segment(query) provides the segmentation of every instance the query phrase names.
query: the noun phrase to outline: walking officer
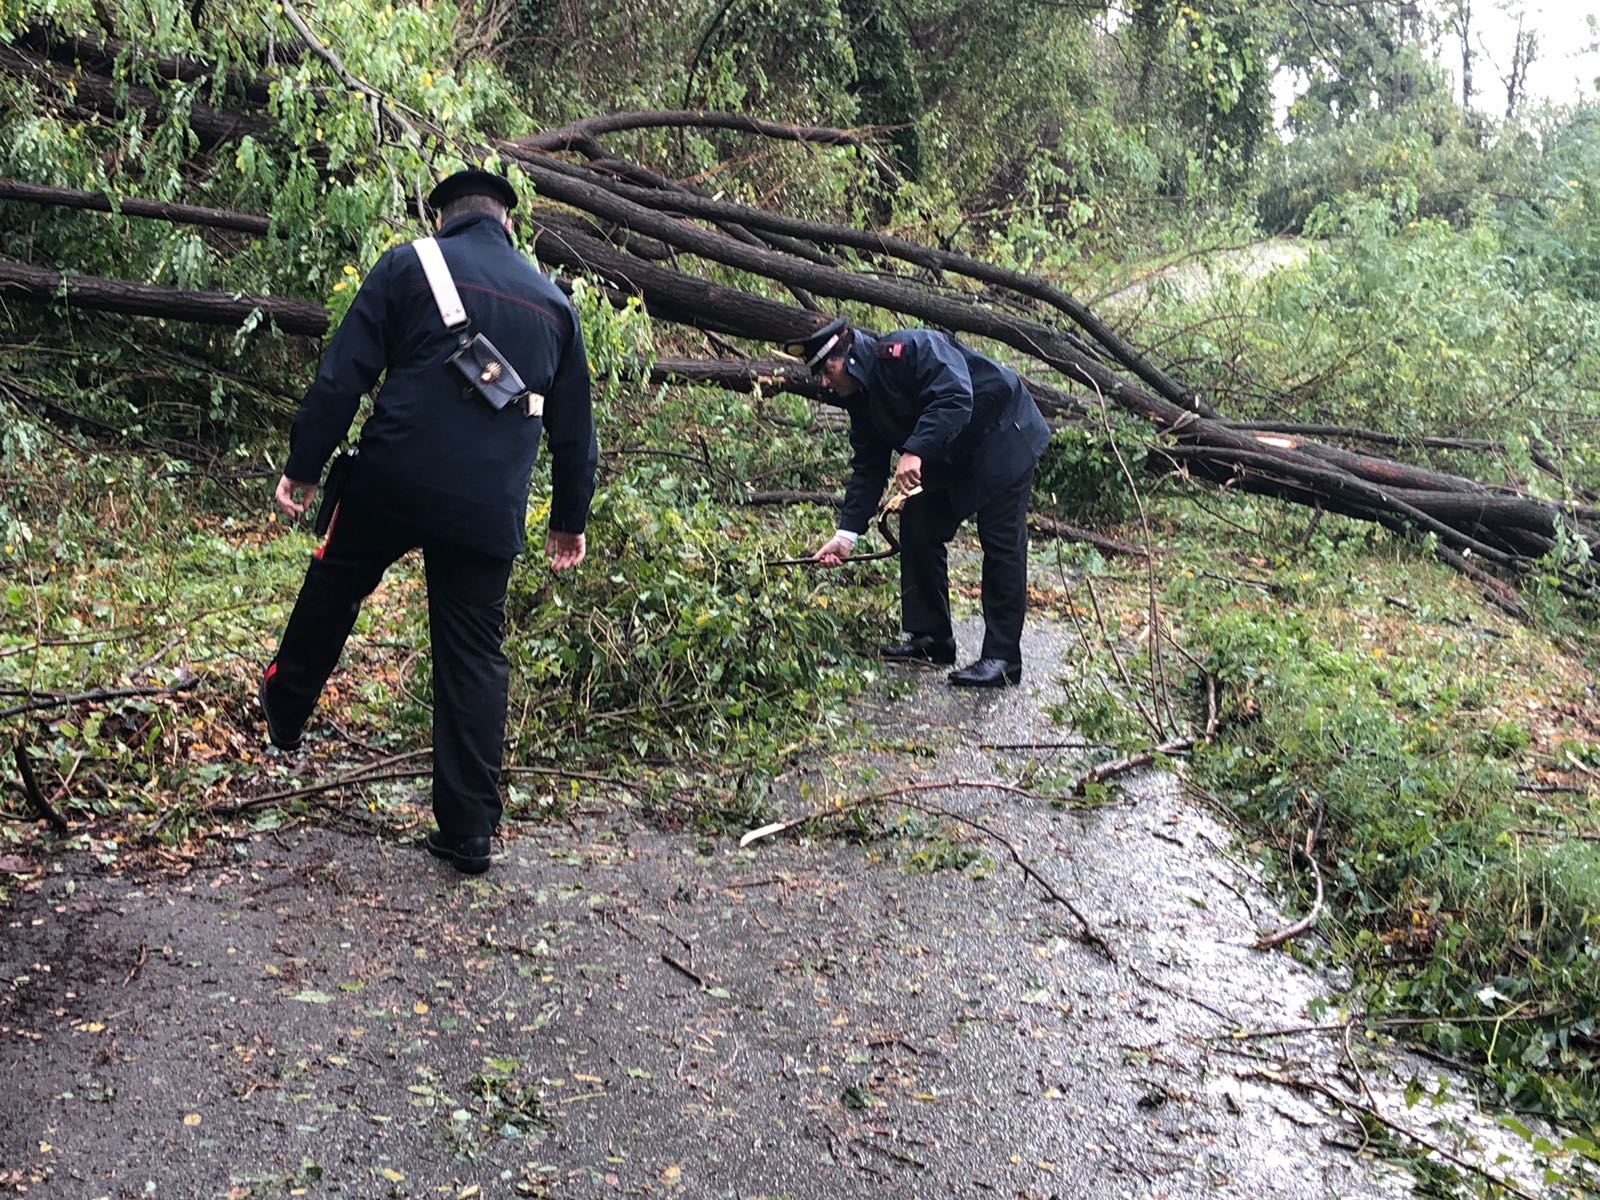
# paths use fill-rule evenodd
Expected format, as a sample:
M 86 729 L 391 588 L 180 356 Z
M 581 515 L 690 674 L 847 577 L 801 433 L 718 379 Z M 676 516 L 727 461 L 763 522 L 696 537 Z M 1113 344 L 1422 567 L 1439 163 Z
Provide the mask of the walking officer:
M 956 686 L 1000 687 L 1021 682 L 1021 635 L 1027 600 L 1027 512 L 1035 466 L 1051 434 L 1019 375 L 942 333 L 907 329 L 875 338 L 839 318 L 785 348 L 818 375 L 826 393 L 849 412 L 852 468 L 837 533 L 812 556 L 826 566 L 849 559 L 858 536 L 867 529 L 889 477 L 892 451 L 900 452 L 893 476 L 899 489 L 912 494 L 901 511 L 901 600 L 903 640 L 879 650 L 888 660 L 954 665 L 957 650 L 948 602 L 947 545 L 964 519 L 974 515 L 982 552 L 982 604 L 985 632 L 979 659 L 947 677 Z
M 505 597 L 513 559 L 522 551 L 531 473 L 542 434 L 552 455 L 552 491 L 546 555 L 555 571 L 581 563 L 597 458 L 587 363 L 578 315 L 563 293 L 512 245 L 508 215 L 518 199 L 507 179 L 481 170 L 464 170 L 441 181 L 427 199 L 437 219 L 436 248 L 456 292 L 455 317 L 501 356 L 481 378 L 519 381 L 526 390 L 492 402 L 461 374 L 453 357 L 469 343 L 459 324 L 447 329 L 433 280 L 440 267 L 423 265 L 424 242 L 396 247 L 383 255 L 367 276 L 331 343 L 293 422 L 288 459 L 274 497 L 284 513 L 297 518 L 312 504 L 326 462 L 345 436 L 364 394 L 383 379 L 321 548 L 316 550 L 278 649 L 260 685 L 259 698 L 273 745 L 294 749 L 364 601 L 393 561 L 420 546 L 426 573 L 433 666 L 433 809 L 438 827 L 426 841 L 429 851 L 467 873 L 486 871 L 502 805 L 499 788 L 510 670 L 502 651 Z

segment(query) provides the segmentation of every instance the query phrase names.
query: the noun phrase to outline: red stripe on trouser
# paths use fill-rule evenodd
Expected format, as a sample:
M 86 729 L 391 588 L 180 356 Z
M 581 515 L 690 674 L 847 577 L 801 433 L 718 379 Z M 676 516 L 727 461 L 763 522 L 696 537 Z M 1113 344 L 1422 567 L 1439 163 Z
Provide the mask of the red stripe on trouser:
M 337 503 L 330 519 L 328 531 L 323 544 L 314 552 L 314 559 L 321 560 L 324 556 L 326 550 L 332 539 L 338 520 L 341 506 Z

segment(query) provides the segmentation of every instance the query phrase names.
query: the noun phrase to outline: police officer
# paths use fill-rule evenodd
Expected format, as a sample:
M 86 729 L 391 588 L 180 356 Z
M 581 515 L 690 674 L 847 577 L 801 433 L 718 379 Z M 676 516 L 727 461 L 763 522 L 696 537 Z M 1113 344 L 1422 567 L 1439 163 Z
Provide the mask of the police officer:
M 850 417 L 852 469 L 837 533 L 812 556 L 826 566 L 847 560 L 875 512 L 889 475 L 892 450 L 900 452 L 894 482 L 906 492 L 921 488 L 901 509 L 901 597 L 903 641 L 879 649 L 888 660 L 954 665 L 957 653 L 948 599 L 947 545 L 964 519 L 973 514 L 983 552 L 982 598 L 985 632 L 979 659 L 947 677 L 956 686 L 1000 687 L 1021 682 L 1021 632 L 1027 603 L 1027 510 L 1035 467 L 1051 434 L 1019 375 L 941 333 L 907 329 L 875 338 L 839 318 L 785 348 L 804 361 Z
M 512 245 L 508 215 L 518 199 L 507 179 L 481 170 L 464 170 L 441 181 L 427 198 L 438 224 L 436 239 L 474 331 L 488 337 L 533 394 L 544 396 L 542 419 L 530 397 L 497 409 L 469 388 L 448 361 L 459 342 L 444 325 L 415 247 L 406 244 L 384 254 L 364 280 L 293 421 L 289 457 L 274 497 L 284 513 L 297 518 L 312 504 L 325 463 L 347 432 L 363 396 L 384 376 L 324 544 L 316 551 L 281 642 L 260 686 L 259 698 L 273 745 L 294 749 L 363 603 L 390 565 L 414 547 L 424 552 L 433 661 L 433 808 L 438 828 L 426 840 L 428 850 L 467 874 L 486 871 L 502 805 L 498 789 L 510 673 L 502 649 L 505 594 L 513 559 L 522 550 L 530 476 L 542 433 L 552 454 L 552 494 L 546 554 L 556 571 L 581 563 L 597 458 L 587 361 L 577 313 L 562 292 Z

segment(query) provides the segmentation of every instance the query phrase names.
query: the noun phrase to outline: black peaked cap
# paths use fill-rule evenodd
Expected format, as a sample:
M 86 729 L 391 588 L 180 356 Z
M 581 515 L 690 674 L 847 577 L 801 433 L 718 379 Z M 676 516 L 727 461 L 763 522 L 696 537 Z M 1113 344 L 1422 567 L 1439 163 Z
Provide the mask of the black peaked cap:
M 428 195 L 427 202 L 430 208 L 437 212 L 458 198 L 468 195 L 485 195 L 501 203 L 508 211 L 515 208 L 518 198 L 514 188 L 504 176 L 480 169 L 465 169 L 452 174 L 439 182 Z

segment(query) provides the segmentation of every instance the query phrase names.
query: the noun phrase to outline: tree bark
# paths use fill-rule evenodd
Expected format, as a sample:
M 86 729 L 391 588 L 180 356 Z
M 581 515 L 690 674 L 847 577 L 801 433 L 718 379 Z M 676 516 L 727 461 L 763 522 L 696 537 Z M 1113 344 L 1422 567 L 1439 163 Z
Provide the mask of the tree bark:
M 68 67 L 82 67 L 105 76 L 115 75 L 121 61 L 139 61 L 163 79 L 185 82 L 208 82 L 217 79 L 225 90 L 241 95 L 249 102 L 264 106 L 270 103 L 272 80 L 259 76 L 246 76 L 233 72 L 222 72 L 214 65 L 180 56 L 153 58 L 137 47 L 123 41 L 86 34 L 70 35 L 35 26 L 17 36 L 17 43 Z
M 856 133 L 847 130 L 802 126 L 762 120 L 742 113 L 696 110 L 636 111 L 605 114 L 587 118 L 566 126 L 507 144 L 526 151 L 553 151 L 577 148 L 606 133 L 649 128 L 716 128 L 754 133 L 772 139 L 807 143 L 871 148 L 869 143 Z
M 61 301 L 72 307 L 226 326 L 241 326 L 257 312 L 286 332 L 320 337 L 328 329 L 330 313 L 319 305 L 270 297 L 236 296 L 224 293 L 190 291 L 82 275 L 74 275 L 0 260 L 0 301 L 19 300 L 46 303 Z
M 767 393 L 787 392 L 821 400 L 821 389 L 815 377 L 803 366 L 792 361 L 765 359 L 758 360 L 662 358 L 658 360 L 650 375 L 650 384 L 665 383 L 714 386 L 740 392 L 752 392 L 758 385 Z M 1093 408 L 1086 399 L 1062 392 L 1038 381 L 1023 377 L 1042 415 L 1081 418 Z
M 815 377 L 802 364 L 772 360 L 710 360 L 675 358 L 663 358 L 657 360 L 649 376 L 650 385 L 670 384 L 713 387 L 744 393 L 753 392 L 758 387 L 765 393 L 793 393 L 815 400 L 821 399 L 821 389 Z
M 268 217 L 200 206 L 163 203 L 130 198 L 114 200 L 104 195 L 75 189 L 47 187 L 9 179 L 0 179 L 0 199 L 120 214 L 128 216 L 158 219 L 174 223 L 199 225 L 262 236 L 273 232 L 272 221 Z
M 806 311 L 735 289 L 719 285 L 630 256 L 587 234 L 571 222 L 552 214 L 536 213 L 525 218 L 539 233 L 534 249 L 539 259 L 582 272 L 597 274 L 628 291 L 643 296 L 647 311 L 661 319 L 710 331 L 775 342 L 792 336 L 795 330 L 808 328 L 814 317 Z
M 525 168 L 536 163 L 545 172 L 562 175 L 577 183 L 604 190 L 644 208 L 736 223 L 750 229 L 764 230 L 817 244 L 843 246 L 876 254 L 883 254 L 930 270 L 954 272 L 1044 302 L 1071 318 L 1114 358 L 1165 398 L 1181 407 L 1214 415 L 1192 392 L 1168 376 L 1076 299 L 1044 281 L 949 251 L 940 250 L 879 233 L 805 220 L 700 196 L 680 188 L 643 187 L 608 181 L 590 171 L 546 159 L 533 162 L 518 154 Z
M 940 326 L 988 337 L 1030 354 L 1109 395 L 1129 395 L 1129 385 L 1101 362 L 1073 335 L 1040 323 L 1001 315 L 976 304 L 944 298 L 907 285 L 822 266 L 748 245 L 653 212 L 593 184 L 565 177 L 534 162 L 524 162 L 524 168 L 545 195 L 718 263 L 821 294 L 868 303 L 928 320 Z M 818 324 L 815 315 L 792 309 L 795 315 L 785 329 L 765 331 L 759 335 L 773 341 L 807 333 Z M 1157 412 L 1169 422 L 1184 412 L 1168 401 L 1146 396 L 1138 405 L 1141 415 Z

